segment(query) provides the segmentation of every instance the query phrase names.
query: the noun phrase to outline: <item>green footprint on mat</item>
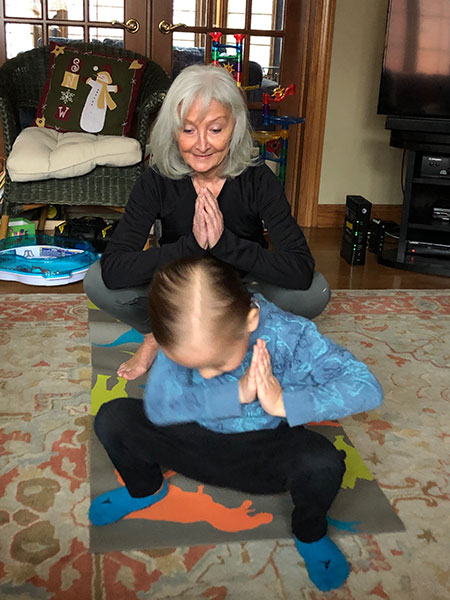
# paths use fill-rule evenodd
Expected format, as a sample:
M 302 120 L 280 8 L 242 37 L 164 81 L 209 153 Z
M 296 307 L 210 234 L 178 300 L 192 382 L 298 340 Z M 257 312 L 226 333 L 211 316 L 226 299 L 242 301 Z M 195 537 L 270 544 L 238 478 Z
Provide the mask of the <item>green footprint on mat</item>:
M 374 477 L 359 455 L 356 449 L 345 442 L 342 435 L 338 435 L 335 439 L 334 445 L 337 449 L 346 451 L 346 457 L 345 461 L 346 469 L 341 487 L 341 488 L 345 489 L 349 488 L 354 489 L 357 479 L 365 479 L 371 481 Z
M 118 382 L 111 390 L 107 389 L 107 382 L 111 375 L 107 375 L 97 374 L 97 380 L 91 391 L 91 414 L 96 415 L 102 404 L 119 397 L 127 397 L 128 395 L 125 390 L 127 382 L 125 379 L 118 377 Z

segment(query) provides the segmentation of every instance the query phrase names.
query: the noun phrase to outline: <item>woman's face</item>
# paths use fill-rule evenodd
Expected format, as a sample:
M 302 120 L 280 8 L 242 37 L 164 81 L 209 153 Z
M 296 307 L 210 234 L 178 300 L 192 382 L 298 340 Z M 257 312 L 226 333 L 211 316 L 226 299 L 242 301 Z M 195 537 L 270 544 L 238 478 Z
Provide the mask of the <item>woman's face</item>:
M 194 173 L 210 176 L 220 175 L 221 166 L 227 156 L 234 127 L 234 120 L 229 109 L 215 100 L 211 101 L 205 113 L 201 98 L 197 99 L 190 108 L 178 136 L 178 145 L 181 155 L 186 163 L 193 169 Z

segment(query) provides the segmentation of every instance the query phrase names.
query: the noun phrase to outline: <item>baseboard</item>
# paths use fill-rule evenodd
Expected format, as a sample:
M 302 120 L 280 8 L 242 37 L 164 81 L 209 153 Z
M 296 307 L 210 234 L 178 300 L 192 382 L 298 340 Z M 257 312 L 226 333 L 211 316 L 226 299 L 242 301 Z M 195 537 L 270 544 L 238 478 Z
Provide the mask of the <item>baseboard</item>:
M 344 224 L 345 208 L 345 204 L 319 204 L 317 212 L 317 227 L 322 228 L 331 228 L 340 227 Z M 401 205 L 394 205 L 372 204 L 371 217 L 374 218 L 378 218 L 384 221 L 394 221 L 400 224 L 402 207 Z

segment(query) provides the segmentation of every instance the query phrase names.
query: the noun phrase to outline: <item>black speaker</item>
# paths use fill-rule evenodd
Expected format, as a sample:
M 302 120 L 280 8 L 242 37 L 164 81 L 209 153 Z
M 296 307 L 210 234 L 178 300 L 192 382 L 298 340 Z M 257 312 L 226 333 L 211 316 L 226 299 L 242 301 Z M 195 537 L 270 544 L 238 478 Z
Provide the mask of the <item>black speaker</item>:
M 372 203 L 360 195 L 347 195 L 346 200 L 345 215 L 340 254 L 350 265 L 361 265 L 365 264 L 366 249 L 371 210 Z

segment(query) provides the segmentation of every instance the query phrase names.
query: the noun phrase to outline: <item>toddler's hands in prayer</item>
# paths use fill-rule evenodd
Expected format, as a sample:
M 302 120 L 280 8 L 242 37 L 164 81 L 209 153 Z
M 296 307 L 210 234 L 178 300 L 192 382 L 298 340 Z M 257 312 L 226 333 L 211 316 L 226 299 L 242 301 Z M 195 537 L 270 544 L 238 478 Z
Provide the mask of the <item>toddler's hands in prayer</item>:
M 256 358 L 255 353 L 253 353 L 251 363 L 249 367 L 241 378 L 239 382 L 239 399 L 241 404 L 248 404 L 253 402 L 256 398 Z
M 253 358 L 256 356 L 256 370 L 255 374 L 256 384 L 256 394 L 264 410 L 269 414 L 275 416 L 285 417 L 286 415 L 282 394 L 282 389 L 278 380 L 273 374 L 271 364 L 271 358 L 265 343 L 262 339 L 258 339 L 254 347 Z

